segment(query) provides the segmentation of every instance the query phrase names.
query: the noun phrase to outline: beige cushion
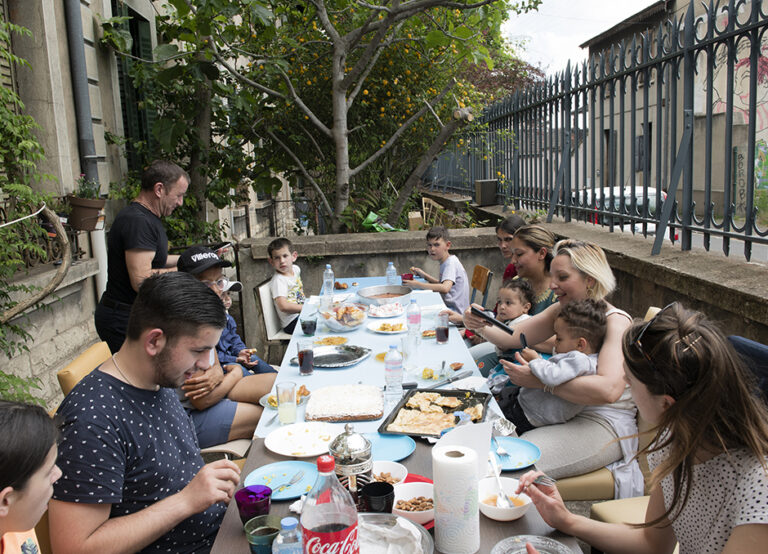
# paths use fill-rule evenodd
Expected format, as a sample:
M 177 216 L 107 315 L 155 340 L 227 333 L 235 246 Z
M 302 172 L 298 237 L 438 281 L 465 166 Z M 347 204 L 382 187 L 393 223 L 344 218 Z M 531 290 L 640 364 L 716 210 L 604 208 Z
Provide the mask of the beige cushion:
M 582 500 L 609 500 L 614 498 L 614 480 L 612 474 L 605 468 L 600 469 L 583 475 L 559 479 L 557 482 L 558 489 L 563 499 L 567 501 Z
M 593 504 L 591 508 L 590 518 L 598 521 L 610 523 L 642 523 L 645 519 L 645 515 L 650 496 L 642 496 L 627 499 L 613 500 Z
M 590 518 L 594 520 L 609 523 L 641 523 L 645 520 L 645 516 L 650 497 L 648 496 L 637 497 L 596 503 L 591 506 Z M 672 554 L 678 554 L 679 550 L 679 544 L 677 544 Z
M 56 374 L 63 394 L 66 396 L 79 381 L 99 365 L 108 360 L 112 354 L 106 342 L 99 342 L 90 347 Z

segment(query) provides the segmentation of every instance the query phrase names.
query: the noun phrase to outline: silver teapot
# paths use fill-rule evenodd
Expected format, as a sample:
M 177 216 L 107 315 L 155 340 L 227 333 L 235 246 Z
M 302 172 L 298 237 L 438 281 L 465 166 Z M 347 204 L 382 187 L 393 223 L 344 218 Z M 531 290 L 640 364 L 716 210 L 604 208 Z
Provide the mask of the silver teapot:
M 351 493 L 356 503 L 358 502 L 358 493 L 364 486 L 373 480 L 372 469 L 372 459 L 371 455 L 372 445 L 370 441 L 361 434 L 355 432 L 352 424 L 345 424 L 345 431 L 336 437 L 329 446 L 330 454 L 335 458 L 335 471 L 340 481 Z

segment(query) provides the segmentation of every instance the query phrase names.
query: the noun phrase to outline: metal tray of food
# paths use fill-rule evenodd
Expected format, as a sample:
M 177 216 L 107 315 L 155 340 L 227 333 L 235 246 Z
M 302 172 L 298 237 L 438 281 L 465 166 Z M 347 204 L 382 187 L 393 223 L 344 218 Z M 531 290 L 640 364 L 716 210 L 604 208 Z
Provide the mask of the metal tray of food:
M 409 390 L 405 395 L 380 425 L 378 432 L 382 434 L 407 435 L 425 437 L 439 437 L 443 429 L 453 426 L 458 421 L 458 417 L 453 416 L 452 425 L 450 417 L 444 416 L 445 426 L 440 429 L 426 429 L 422 427 L 414 426 L 414 431 L 404 430 L 388 430 L 388 428 L 396 419 L 401 410 L 418 411 L 414 408 L 407 406 L 413 397 L 420 393 L 422 399 L 428 398 L 424 394 L 435 394 L 443 398 L 454 399 L 458 402 L 456 406 L 440 406 L 443 414 L 452 414 L 456 412 L 474 408 L 478 405 L 482 406 L 482 412 L 479 418 L 472 417 L 473 423 L 479 423 L 484 421 L 488 411 L 487 407 L 492 394 L 477 391 L 460 389 L 446 390 L 424 389 Z M 430 402 L 430 407 L 438 404 Z
M 383 305 L 398 302 L 405 306 L 410 302 L 410 296 L 411 290 L 409 287 L 401 285 L 379 285 L 375 286 L 365 287 L 358 290 L 357 294 L 361 301 L 366 304 L 372 304 Z
M 353 366 L 370 356 L 371 349 L 354 345 L 332 345 L 330 346 L 316 346 L 313 348 L 315 368 L 341 368 Z M 289 362 L 293 365 L 298 365 L 298 358 L 294 356 Z

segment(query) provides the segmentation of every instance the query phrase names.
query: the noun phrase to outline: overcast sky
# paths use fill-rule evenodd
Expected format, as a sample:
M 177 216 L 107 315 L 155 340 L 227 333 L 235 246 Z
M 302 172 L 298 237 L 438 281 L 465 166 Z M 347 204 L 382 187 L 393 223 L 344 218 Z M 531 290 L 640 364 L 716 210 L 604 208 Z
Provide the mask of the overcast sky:
M 586 59 L 587 51 L 578 46 L 655 2 L 648 0 L 544 0 L 537 11 L 518 16 L 513 16 L 503 29 L 504 35 L 512 41 L 525 41 L 524 50 L 516 50 L 524 60 L 534 65 L 540 65 L 548 75 L 564 69 L 569 59 L 576 63 Z

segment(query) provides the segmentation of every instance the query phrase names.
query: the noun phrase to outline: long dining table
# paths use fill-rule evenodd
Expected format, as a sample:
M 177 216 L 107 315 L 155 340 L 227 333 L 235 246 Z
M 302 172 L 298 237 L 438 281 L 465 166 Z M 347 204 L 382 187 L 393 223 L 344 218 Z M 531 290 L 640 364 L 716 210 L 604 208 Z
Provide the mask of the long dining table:
M 368 318 L 358 329 L 342 334 L 353 344 L 372 349 L 370 356 L 352 367 L 336 369 L 316 368 L 311 376 L 301 376 L 297 365 L 290 363 L 297 355 L 297 340 L 304 337 L 301 326 L 297 325 L 281 365 L 275 382 L 294 381 L 298 386 L 304 384 L 311 391 L 324 386 L 361 383 L 384 386 L 384 364 L 375 357 L 376 353 L 385 352 L 390 344 L 400 346 L 401 334 L 390 335 L 374 332 L 368 328 L 369 322 L 384 322 L 393 320 Z M 434 384 L 434 380 L 420 378 L 424 366 L 439 371 L 444 360 L 447 365 L 454 362 L 464 363 L 463 368 L 472 370 L 474 376 L 481 376 L 457 329 L 450 327 L 448 344 L 438 345 L 434 339 L 422 339 L 415 356 L 408 363 L 417 369 L 406 374 L 404 381 L 415 382 L 421 388 Z M 511 522 L 498 522 L 480 515 L 481 554 L 489 552 L 496 543 L 507 537 L 519 535 L 537 535 L 555 538 L 575 553 L 580 552 L 576 539 L 558 532 L 546 524 L 532 506 L 522 518 Z M 255 431 L 253 441 L 241 475 L 241 484 L 251 471 L 270 463 L 297 459 L 272 452 L 264 446 L 264 437 L 281 426 L 274 410 L 266 410 Z M 212 550 L 214 554 L 247 553 L 249 548 L 234 499 L 228 508 Z M 423 439 L 416 439 L 416 449 L 400 462 L 413 474 L 432 478 L 431 445 Z M 414 290 L 411 294 L 422 309 L 422 329 L 434 328 L 435 316 L 445 307 L 439 294 L 429 291 Z M 363 277 L 336 280 L 347 285 L 348 289 L 336 291 L 335 299 L 354 301 L 357 290 L 364 287 L 385 284 L 384 277 Z M 355 422 L 355 431 L 362 433 L 376 433 L 386 415 L 386 407 L 384 416 L 380 420 Z M 273 501 L 270 513 L 282 516 L 289 515 L 288 507 L 292 501 Z M 319 297 L 310 297 L 305 304 L 300 317 L 318 310 Z M 318 317 L 316 339 L 340 334 L 327 329 Z M 303 405 L 297 408 L 297 422 L 304 422 Z M 493 400 L 489 405 L 489 411 L 498 411 L 498 407 Z M 343 423 L 334 424 L 340 434 L 343 430 Z

